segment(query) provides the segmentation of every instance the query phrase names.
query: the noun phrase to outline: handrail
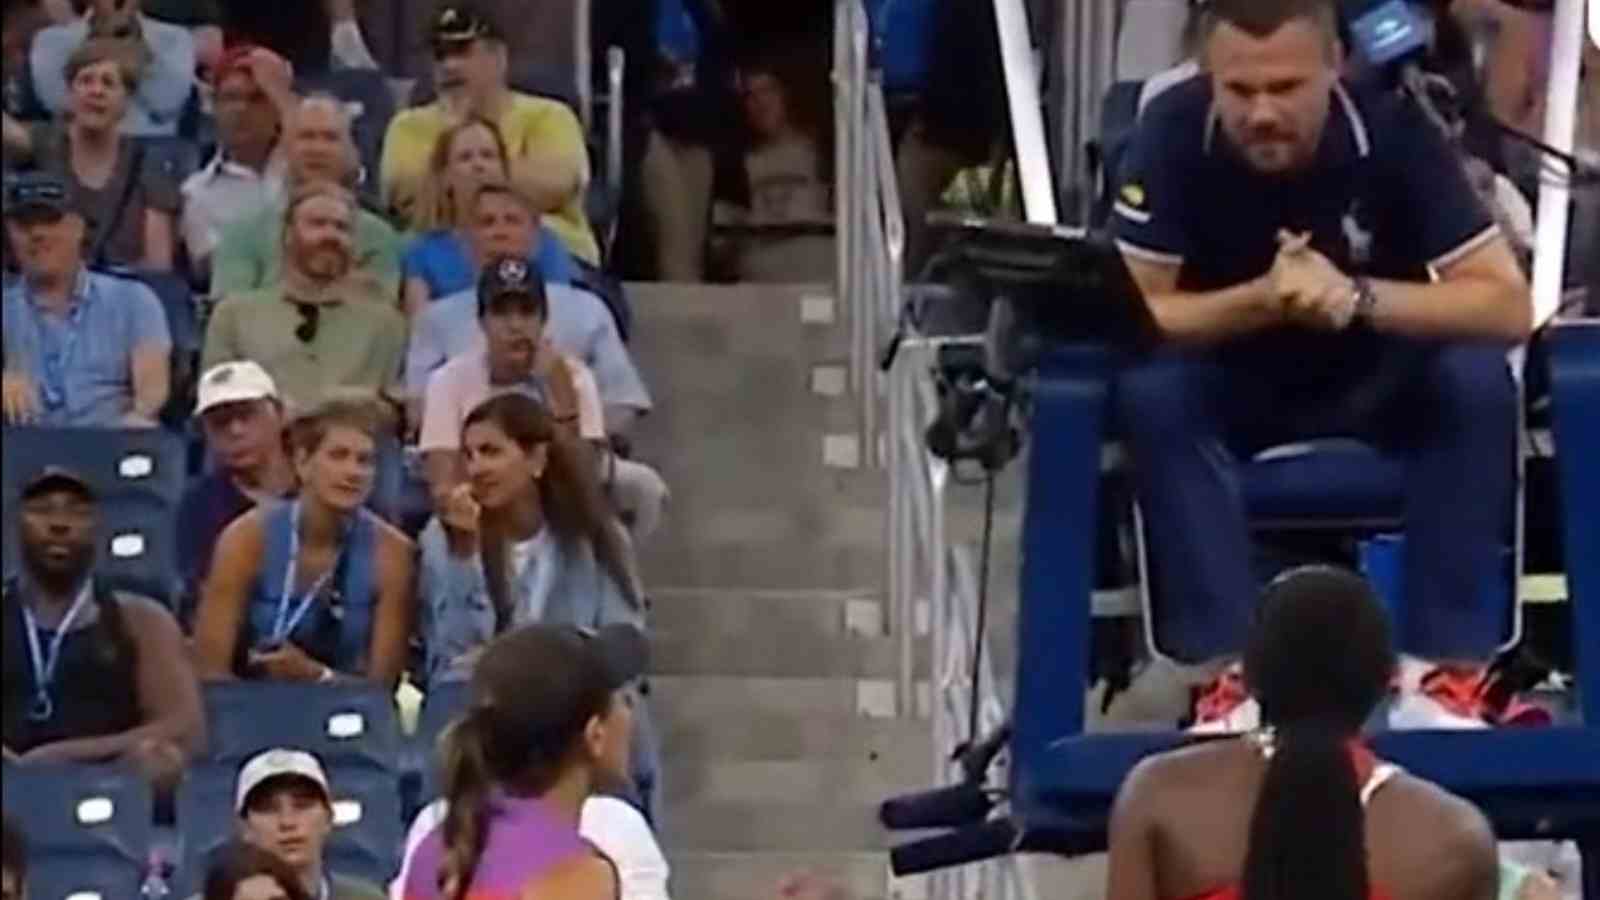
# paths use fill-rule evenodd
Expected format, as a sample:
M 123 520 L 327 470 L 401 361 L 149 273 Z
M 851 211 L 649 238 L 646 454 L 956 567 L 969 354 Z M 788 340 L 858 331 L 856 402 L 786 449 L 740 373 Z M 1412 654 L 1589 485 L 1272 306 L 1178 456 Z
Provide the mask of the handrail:
M 929 453 L 922 437 L 940 407 L 932 375 L 940 346 L 976 338 L 928 338 L 914 332 L 905 336 L 892 369 L 881 373 L 877 357 L 882 336 L 902 317 L 905 231 L 881 74 L 868 63 L 868 19 L 863 0 L 835 0 L 833 81 L 836 131 L 837 296 L 850 322 L 850 385 L 858 401 L 862 456 L 870 465 L 886 467 L 889 487 L 886 522 L 888 561 L 886 620 L 897 645 L 896 701 L 901 716 L 920 716 L 915 651 L 918 634 L 928 634 L 932 645 L 931 697 L 932 773 L 937 783 L 948 784 L 961 775 L 950 761 L 957 746 L 967 741 L 968 711 L 974 689 L 979 691 L 980 728 L 997 726 L 1005 713 L 985 655 L 978 685 L 972 685 L 971 650 L 976 639 L 977 593 L 969 549 L 950 546 L 946 532 L 946 489 L 951 476 L 947 464 Z M 1033 900 L 1033 893 L 1014 856 L 933 875 L 929 900 Z M 1032 101 L 1037 157 L 1046 163 L 1036 83 Z M 1047 165 L 1042 171 L 1052 222 L 1054 202 Z M 1020 0 L 996 0 L 997 6 L 1010 3 L 1020 15 Z M 1026 18 L 1020 31 L 1026 44 Z

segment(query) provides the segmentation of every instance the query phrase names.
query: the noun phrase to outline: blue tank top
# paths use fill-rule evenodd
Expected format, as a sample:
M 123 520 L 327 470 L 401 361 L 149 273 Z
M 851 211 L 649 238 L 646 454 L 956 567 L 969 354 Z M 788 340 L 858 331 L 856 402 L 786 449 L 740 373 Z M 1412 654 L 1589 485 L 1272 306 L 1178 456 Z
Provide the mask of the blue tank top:
M 296 545 L 296 502 L 284 502 L 268 508 L 264 515 L 265 549 L 261 568 L 253 584 L 241 649 L 268 647 L 282 639 L 293 643 L 314 659 L 340 672 L 365 671 L 374 618 L 377 518 L 365 507 L 356 512 L 348 524 L 334 569 L 309 592 L 295 584 L 288 585 L 290 596 L 284 596 L 286 578 L 290 573 L 292 547 Z

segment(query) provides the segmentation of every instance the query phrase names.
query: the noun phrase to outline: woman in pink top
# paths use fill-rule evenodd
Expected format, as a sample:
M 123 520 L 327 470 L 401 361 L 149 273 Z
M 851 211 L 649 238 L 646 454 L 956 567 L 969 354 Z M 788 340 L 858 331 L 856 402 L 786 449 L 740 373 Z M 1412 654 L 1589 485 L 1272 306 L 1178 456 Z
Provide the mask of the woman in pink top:
M 580 809 L 599 784 L 626 778 L 633 714 L 625 687 L 644 673 L 647 652 L 642 634 L 631 626 L 610 626 L 593 633 L 568 626 L 535 625 L 510 632 L 490 643 L 474 670 L 469 708 L 442 738 L 443 773 L 448 812 L 444 821 L 425 838 L 415 854 L 403 890 L 408 900 L 617 900 L 618 881 L 614 865 L 579 835 Z

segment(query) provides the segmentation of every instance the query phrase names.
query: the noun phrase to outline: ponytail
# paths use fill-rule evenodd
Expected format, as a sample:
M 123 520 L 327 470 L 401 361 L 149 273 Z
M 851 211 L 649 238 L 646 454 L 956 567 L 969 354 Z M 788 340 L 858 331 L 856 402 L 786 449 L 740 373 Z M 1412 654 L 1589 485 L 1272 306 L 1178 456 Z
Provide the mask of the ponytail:
M 483 712 L 475 707 L 446 731 L 442 741 L 442 764 L 445 793 L 449 803 L 442 831 L 444 851 L 438 877 L 438 887 L 442 900 L 464 900 L 471 886 L 486 845 L 490 811 L 491 776 L 487 760 L 484 731 L 486 725 Z
M 1369 888 L 1363 812 L 1356 770 L 1348 748 L 1348 731 L 1319 726 L 1297 725 L 1279 729 L 1251 820 L 1248 849 L 1242 882 L 1243 900 L 1367 900 Z

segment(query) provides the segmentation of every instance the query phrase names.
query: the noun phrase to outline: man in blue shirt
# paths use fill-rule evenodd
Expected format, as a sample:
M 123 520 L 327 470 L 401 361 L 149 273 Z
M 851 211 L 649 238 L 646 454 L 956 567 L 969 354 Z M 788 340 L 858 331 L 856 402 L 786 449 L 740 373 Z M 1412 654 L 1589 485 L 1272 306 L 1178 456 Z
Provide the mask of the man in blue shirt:
M 194 88 L 196 51 L 193 37 L 188 30 L 138 14 L 138 0 L 94 0 L 83 19 L 42 29 L 34 38 L 30 54 L 31 77 L 37 97 L 51 114 L 59 117 L 67 107 L 68 87 L 64 73 L 69 56 L 91 35 L 129 33 L 127 38 L 143 42 L 151 60 L 122 124 L 125 135 L 141 137 L 174 136 L 184 108 Z
M 150 427 L 167 400 L 170 383 L 169 360 L 171 341 L 165 314 L 156 296 L 141 282 L 87 271 L 82 258 L 86 224 L 81 213 L 72 207 L 66 185 L 57 175 L 33 172 L 13 179 L 5 191 L 7 231 L 21 262 L 22 277 L 3 294 L 3 403 L 5 423 L 57 427 Z
M 1238 650 L 1257 595 L 1246 514 L 1237 479 L 1238 462 L 1271 445 L 1334 436 L 1359 438 L 1402 460 L 1406 466 L 1407 600 L 1397 631 L 1405 651 L 1435 661 L 1482 661 L 1499 642 L 1507 611 L 1488 586 L 1504 578 L 1501 550 L 1509 534 L 1517 409 L 1505 352 L 1530 334 L 1530 293 L 1506 242 L 1470 188 L 1455 153 L 1419 112 L 1399 97 L 1343 85 L 1334 8 L 1325 0 L 1214 0 L 1203 31 L 1204 74 L 1162 93 L 1145 112 L 1118 191 L 1112 228 L 1165 345 L 1124 369 L 1116 385 L 1116 416 L 1132 452 L 1161 595 L 1154 617 L 1162 646 L 1190 661 L 1212 661 Z
M 556 348 L 577 358 L 592 370 L 602 399 L 607 433 L 615 435 L 626 434 L 635 417 L 650 410 L 652 401 L 620 336 L 609 308 L 592 293 L 546 280 L 549 313 L 545 336 Z M 421 397 L 430 375 L 452 357 L 482 345 L 483 337 L 478 323 L 479 297 L 475 287 L 440 299 L 426 307 L 414 322 L 406 363 L 406 387 L 409 395 Z M 491 184 L 481 189 L 475 199 L 469 238 L 478 259 L 508 256 L 520 259 L 531 259 L 538 237 L 538 219 L 512 187 Z

